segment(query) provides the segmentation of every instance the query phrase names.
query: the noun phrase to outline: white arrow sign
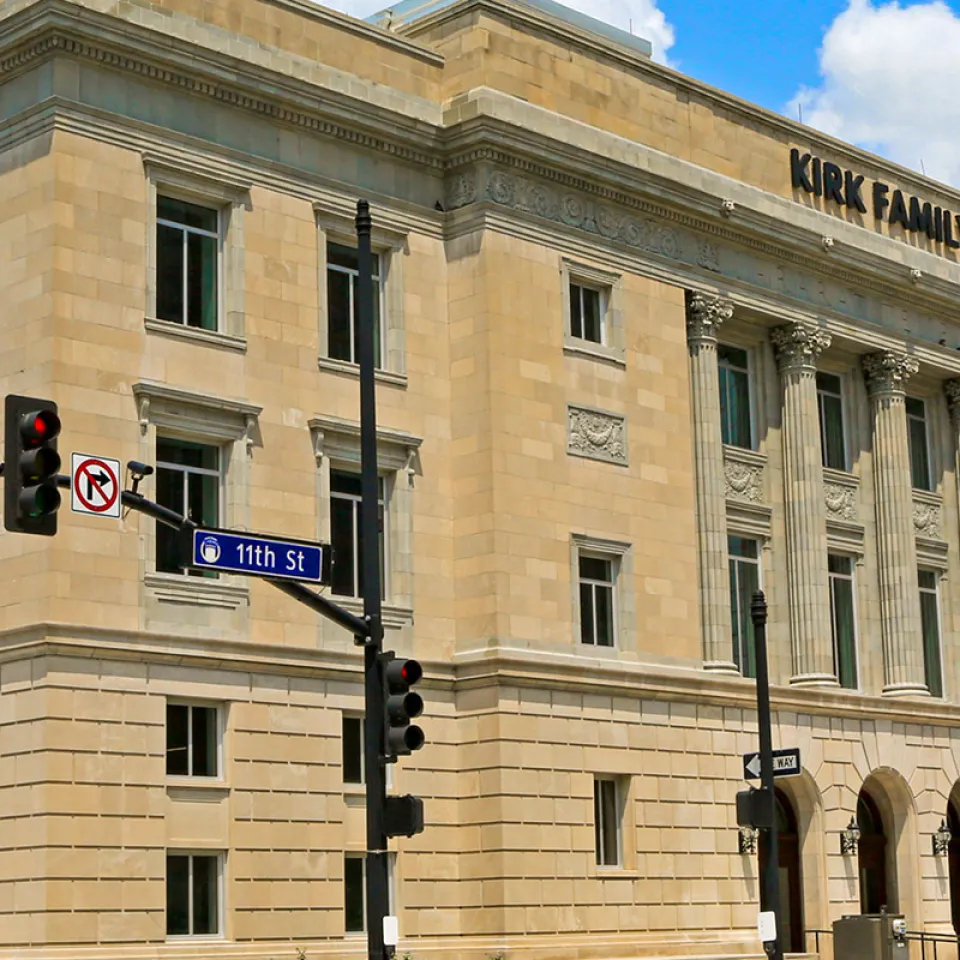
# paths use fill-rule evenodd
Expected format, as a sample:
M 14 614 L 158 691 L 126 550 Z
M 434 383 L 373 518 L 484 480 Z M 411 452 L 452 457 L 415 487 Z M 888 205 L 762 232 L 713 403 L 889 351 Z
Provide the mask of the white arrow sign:
M 794 776 L 801 774 L 801 761 L 799 748 L 789 748 L 791 749 L 776 750 L 772 752 L 773 764 L 773 773 L 775 778 Z M 759 752 L 743 754 L 743 761 L 744 779 L 758 779 L 761 775 L 761 762 Z

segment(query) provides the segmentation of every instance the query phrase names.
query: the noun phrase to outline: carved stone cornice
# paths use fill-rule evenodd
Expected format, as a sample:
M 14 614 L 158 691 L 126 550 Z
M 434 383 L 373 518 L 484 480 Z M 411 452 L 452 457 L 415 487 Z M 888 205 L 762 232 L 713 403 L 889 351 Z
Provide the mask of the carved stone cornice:
M 832 337 L 811 323 L 795 322 L 776 327 L 771 330 L 770 337 L 781 372 L 804 370 L 815 371 L 817 357 L 830 346 Z
M 956 429 L 960 430 L 960 378 L 954 378 L 944 382 L 943 386 L 947 401 L 952 423 Z
M 862 356 L 861 362 L 868 390 L 872 396 L 900 396 L 904 394 L 906 381 L 918 371 L 919 365 L 915 359 L 906 355 L 892 351 L 885 351 Z
M 687 338 L 690 343 L 717 342 L 719 326 L 733 317 L 733 305 L 731 301 L 699 292 L 688 292 L 686 299 L 686 322 Z

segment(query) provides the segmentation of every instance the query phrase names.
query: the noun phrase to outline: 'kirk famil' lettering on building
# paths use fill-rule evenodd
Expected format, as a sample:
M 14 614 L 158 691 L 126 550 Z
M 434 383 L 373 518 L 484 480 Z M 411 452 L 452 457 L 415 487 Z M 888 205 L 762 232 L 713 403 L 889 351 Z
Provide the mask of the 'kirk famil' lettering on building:
M 870 190 L 874 219 L 902 225 L 906 230 L 916 233 L 924 233 L 931 239 L 955 249 L 960 249 L 960 215 L 953 214 L 950 210 L 921 201 L 915 196 L 905 197 L 900 188 L 892 191 L 886 183 L 874 181 Z M 792 187 L 865 213 L 869 212 L 863 195 L 865 177 L 808 153 L 801 154 L 796 147 L 791 152 Z

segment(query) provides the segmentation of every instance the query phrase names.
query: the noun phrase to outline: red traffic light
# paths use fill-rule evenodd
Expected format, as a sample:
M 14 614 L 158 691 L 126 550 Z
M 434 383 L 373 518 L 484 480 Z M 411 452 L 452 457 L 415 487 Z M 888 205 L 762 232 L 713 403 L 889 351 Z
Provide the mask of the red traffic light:
M 20 422 L 20 433 L 25 443 L 32 445 L 51 441 L 58 436 L 61 428 L 61 422 L 56 413 L 51 410 L 42 410 L 40 411 L 32 411 L 23 415 Z
M 412 685 L 418 682 L 422 677 L 422 668 L 418 661 L 410 659 L 404 661 L 400 671 L 403 681 L 408 685 Z

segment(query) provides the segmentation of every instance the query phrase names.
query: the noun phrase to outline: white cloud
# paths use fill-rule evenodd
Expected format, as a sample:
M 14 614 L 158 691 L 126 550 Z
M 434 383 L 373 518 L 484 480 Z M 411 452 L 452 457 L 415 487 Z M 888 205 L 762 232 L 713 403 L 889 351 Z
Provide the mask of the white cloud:
M 651 42 L 653 46 L 653 59 L 662 63 L 667 63 L 667 52 L 674 42 L 674 31 L 662 11 L 658 8 L 656 0 L 557 0 L 568 6 L 611 25 L 624 30 L 631 30 L 634 34 Z M 324 5 L 359 18 L 365 18 L 389 6 L 389 0 L 323 0 Z
M 802 87 L 784 111 L 794 118 L 800 105 L 804 123 L 885 156 L 897 162 L 945 182 L 960 185 L 960 98 L 955 94 L 960 85 L 960 59 L 954 55 L 960 47 L 960 18 L 942 0 L 906 4 L 868 0 L 850 0 L 848 8 L 829 26 L 819 53 L 822 84 L 816 88 Z

